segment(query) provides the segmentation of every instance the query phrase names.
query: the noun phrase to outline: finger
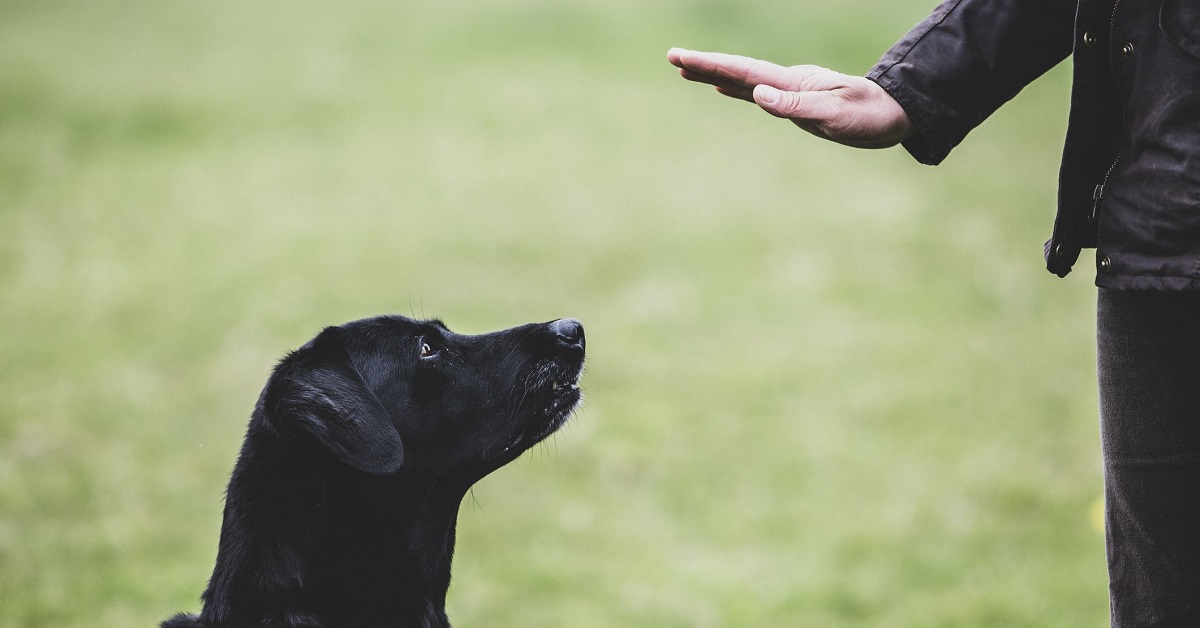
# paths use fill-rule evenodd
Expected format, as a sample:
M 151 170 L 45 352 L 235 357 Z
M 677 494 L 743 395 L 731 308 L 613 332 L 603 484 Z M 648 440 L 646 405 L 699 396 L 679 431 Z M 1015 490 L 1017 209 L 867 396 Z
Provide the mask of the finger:
M 754 102 L 751 90 L 740 88 L 729 88 L 717 86 L 716 91 L 721 94 L 730 97 L 750 102 Z
M 813 92 L 803 92 L 779 90 L 767 85 L 759 85 L 753 91 L 753 100 L 765 111 L 778 117 L 799 121 L 824 122 L 836 115 L 836 99 L 828 92 L 823 91 Z
M 789 75 L 789 69 L 769 62 L 738 55 L 709 52 L 700 52 L 678 49 L 672 49 L 667 56 L 674 65 L 700 75 L 706 75 L 718 80 L 750 87 L 759 84 L 768 84 L 786 87 L 794 82 L 794 77 Z
M 685 69 L 680 69 L 681 76 L 688 80 L 714 86 L 718 92 L 724 95 L 748 101 L 753 103 L 752 89 L 743 85 L 733 83 L 714 78 L 710 76 L 697 74 Z
M 728 81 L 707 75 L 696 73 L 686 69 L 681 69 L 680 74 L 683 78 L 692 81 L 730 89 L 737 89 L 752 90 L 753 86 L 747 86 L 743 84 Z

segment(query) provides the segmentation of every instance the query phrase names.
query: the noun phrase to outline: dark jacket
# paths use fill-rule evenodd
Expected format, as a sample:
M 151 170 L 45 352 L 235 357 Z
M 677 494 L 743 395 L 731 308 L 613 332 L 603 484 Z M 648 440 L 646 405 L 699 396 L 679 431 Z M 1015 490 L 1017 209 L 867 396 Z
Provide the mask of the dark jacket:
M 920 163 L 937 164 L 974 128 L 1027 84 L 1074 52 L 1071 112 L 1060 173 L 1058 211 L 1052 238 L 1044 247 L 1048 270 L 1062 277 L 1069 273 L 1082 248 L 1097 247 L 1097 286 L 1130 290 L 1200 290 L 1200 0 L 947 0 L 887 52 L 867 76 L 888 91 L 908 113 L 918 132 L 903 144 Z

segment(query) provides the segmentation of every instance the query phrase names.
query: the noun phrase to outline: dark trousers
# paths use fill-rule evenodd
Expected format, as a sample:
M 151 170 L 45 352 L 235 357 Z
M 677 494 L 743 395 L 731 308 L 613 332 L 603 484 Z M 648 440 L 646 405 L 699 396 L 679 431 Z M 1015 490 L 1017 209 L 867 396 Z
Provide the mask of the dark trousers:
M 1105 476 L 1107 547 L 1113 628 L 1200 627 L 1200 293 L 1130 292 L 1100 289 L 1098 298 L 1097 335 L 1101 422 Z

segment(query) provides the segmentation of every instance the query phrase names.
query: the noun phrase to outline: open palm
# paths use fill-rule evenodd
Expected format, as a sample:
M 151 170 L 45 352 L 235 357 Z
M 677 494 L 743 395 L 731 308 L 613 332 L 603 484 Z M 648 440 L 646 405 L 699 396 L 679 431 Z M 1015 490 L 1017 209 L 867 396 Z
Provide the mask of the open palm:
M 765 61 L 742 56 L 673 48 L 668 53 L 668 60 L 679 69 L 684 79 L 713 85 L 721 94 L 755 103 L 770 114 L 787 119 L 813 135 L 849 146 L 864 148 L 883 148 L 897 145 L 912 133 L 913 127 L 902 107 L 879 85 L 863 77 L 847 75 L 814 65 L 782 66 Z

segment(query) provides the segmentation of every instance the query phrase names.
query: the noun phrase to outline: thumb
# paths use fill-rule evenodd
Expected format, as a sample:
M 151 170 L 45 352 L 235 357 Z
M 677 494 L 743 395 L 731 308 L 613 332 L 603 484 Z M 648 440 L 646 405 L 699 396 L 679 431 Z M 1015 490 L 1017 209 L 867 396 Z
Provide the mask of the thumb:
M 769 85 L 761 84 L 755 87 L 753 91 L 753 100 L 765 111 L 775 116 L 795 120 L 810 120 L 814 118 L 814 94 L 810 93 L 780 90 Z

